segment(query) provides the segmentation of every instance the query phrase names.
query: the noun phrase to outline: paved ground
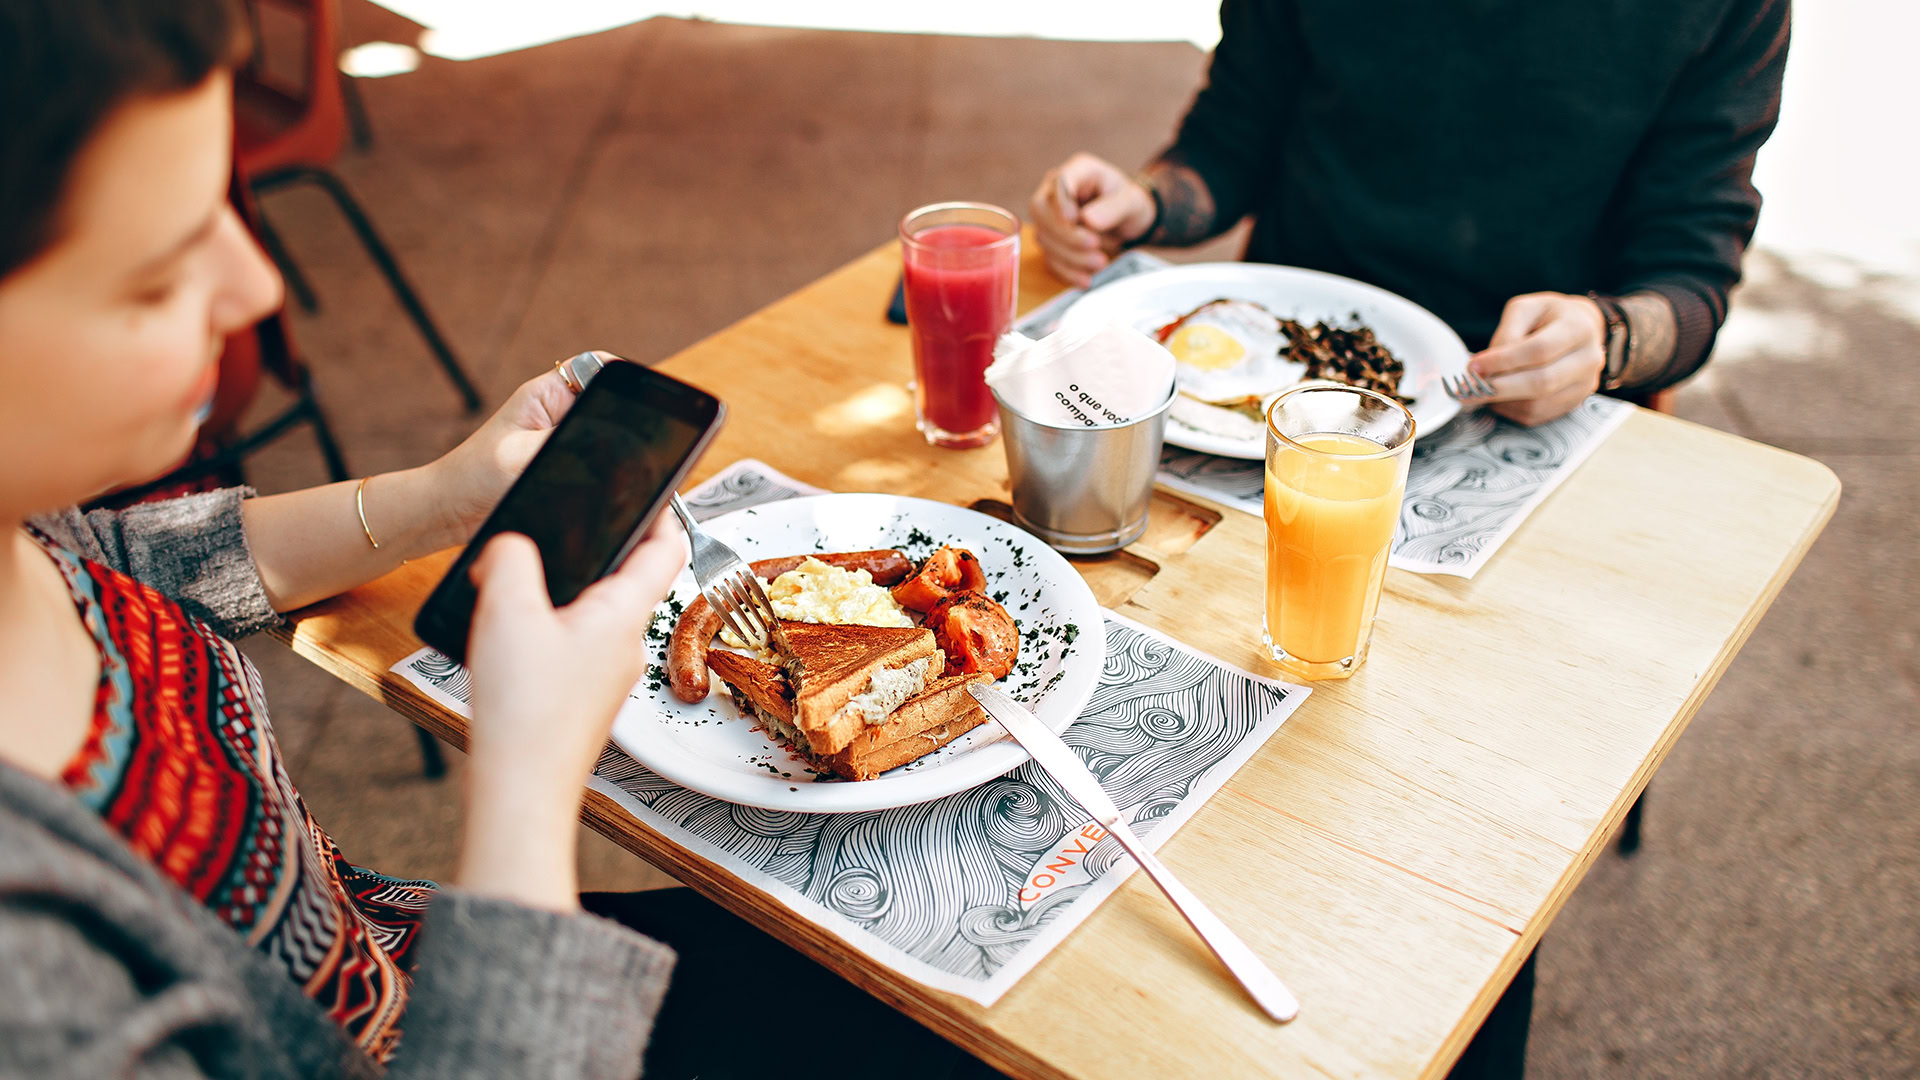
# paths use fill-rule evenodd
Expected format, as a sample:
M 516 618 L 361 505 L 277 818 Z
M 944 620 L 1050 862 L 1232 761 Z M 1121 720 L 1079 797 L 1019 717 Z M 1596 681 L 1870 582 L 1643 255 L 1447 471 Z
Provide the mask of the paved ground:
M 1920 403 L 1920 277 L 1810 251 L 1800 235 L 1790 250 L 1758 252 L 1711 371 L 1682 393 L 1683 416 L 1820 458 L 1847 486 L 1835 519 L 1654 782 L 1642 855 L 1601 860 L 1547 937 L 1531 1066 L 1534 1077 L 1920 1076 L 1920 662 L 1916 662 L 1920 445 L 1910 421 Z M 1137 163 L 1164 138 L 1204 67 L 1189 45 L 1077 44 L 754 29 L 660 19 L 571 41 L 363 84 L 378 141 L 340 162 L 493 403 L 564 353 L 600 345 L 642 360 L 664 357 L 886 239 L 903 208 L 940 198 L 975 197 L 1018 207 L 1041 170 L 1076 147 Z M 266 205 L 321 292 L 323 311 L 296 324 L 353 469 L 361 474 L 420 462 L 448 447 L 472 425 L 349 234 L 317 194 L 276 193 Z M 435 877 L 450 873 L 459 779 L 420 781 L 411 736 L 396 717 L 262 640 L 247 643 L 267 679 L 294 780 L 352 858 L 395 874 Z M 323 479 L 312 445 L 298 435 L 258 459 L 255 482 L 274 491 Z M 594 836 L 584 854 L 587 888 L 634 888 L 666 880 Z M 411 40 L 408 24 L 355 0 L 347 9 L 357 39 Z

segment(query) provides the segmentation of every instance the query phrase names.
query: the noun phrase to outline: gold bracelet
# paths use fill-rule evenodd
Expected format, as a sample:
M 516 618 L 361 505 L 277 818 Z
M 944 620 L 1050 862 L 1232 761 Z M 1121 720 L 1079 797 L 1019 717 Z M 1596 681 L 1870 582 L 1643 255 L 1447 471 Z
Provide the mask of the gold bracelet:
M 361 479 L 356 489 L 355 499 L 357 512 L 364 532 L 373 549 L 378 550 L 380 546 L 379 542 L 374 538 L 367 521 L 364 505 L 364 491 L 371 477 Z

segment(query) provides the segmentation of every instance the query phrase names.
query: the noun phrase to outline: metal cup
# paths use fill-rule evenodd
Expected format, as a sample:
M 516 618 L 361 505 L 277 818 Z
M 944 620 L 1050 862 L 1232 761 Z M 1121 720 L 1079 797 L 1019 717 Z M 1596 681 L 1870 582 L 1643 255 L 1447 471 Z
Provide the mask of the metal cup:
M 1163 442 L 1166 415 L 1175 397 L 1171 389 L 1165 401 L 1149 414 L 1126 424 L 1108 427 L 1069 426 L 1030 419 L 1012 408 L 996 393 L 1002 438 L 1010 472 L 1014 521 L 1064 554 L 1089 555 L 1115 551 L 1138 539 L 1146 529 L 1153 486 Z

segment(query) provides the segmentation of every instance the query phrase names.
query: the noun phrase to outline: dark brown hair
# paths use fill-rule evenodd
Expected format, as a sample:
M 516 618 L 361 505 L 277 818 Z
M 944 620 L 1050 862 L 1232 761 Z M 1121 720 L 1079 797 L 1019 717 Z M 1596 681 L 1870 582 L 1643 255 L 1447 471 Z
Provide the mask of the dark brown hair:
M 186 91 L 198 85 L 216 69 L 237 63 L 246 50 L 246 23 L 234 0 L 0 0 L 0 280 L 5 278 L 49 248 L 60 234 L 59 216 L 70 173 L 82 148 L 117 107 L 137 97 Z

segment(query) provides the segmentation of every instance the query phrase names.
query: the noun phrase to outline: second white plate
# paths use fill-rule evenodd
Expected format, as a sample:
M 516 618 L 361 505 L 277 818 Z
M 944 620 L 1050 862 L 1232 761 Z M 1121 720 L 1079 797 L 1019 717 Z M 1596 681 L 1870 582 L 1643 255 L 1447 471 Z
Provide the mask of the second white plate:
M 1092 329 L 1115 322 L 1150 333 L 1211 300 L 1224 298 L 1250 300 L 1283 317 L 1307 321 L 1348 321 L 1357 316 L 1406 367 L 1400 391 L 1412 399 L 1417 438 L 1434 432 L 1459 412 L 1459 403 L 1444 393 L 1440 381 L 1443 375 L 1464 373 L 1469 354 L 1460 337 L 1434 314 L 1396 294 L 1349 278 L 1301 268 L 1252 263 L 1227 262 L 1189 264 L 1131 276 L 1094 290 L 1073 305 L 1061 320 L 1060 329 Z M 1171 444 L 1222 456 L 1259 460 L 1265 456 L 1265 438 L 1231 439 L 1168 419 L 1166 439 Z

